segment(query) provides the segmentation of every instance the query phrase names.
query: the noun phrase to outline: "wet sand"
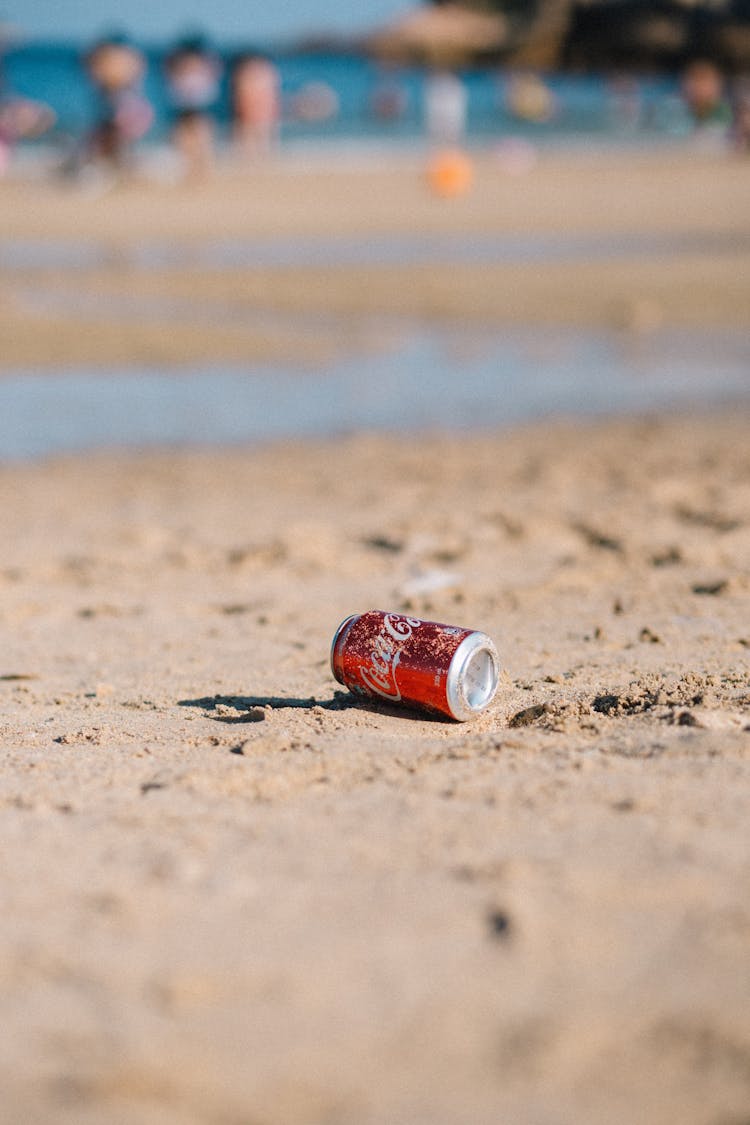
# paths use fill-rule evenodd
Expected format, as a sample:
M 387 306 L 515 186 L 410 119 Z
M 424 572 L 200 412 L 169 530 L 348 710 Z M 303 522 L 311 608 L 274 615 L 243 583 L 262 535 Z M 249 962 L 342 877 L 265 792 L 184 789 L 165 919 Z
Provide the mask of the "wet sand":
M 361 437 L 246 451 L 74 457 L 0 470 L 3 521 L 0 822 L 4 870 L 0 943 L 0 1071 L 4 1121 L 139 1125 L 501 1122 L 740 1125 L 750 1103 L 750 853 L 750 464 L 747 411 L 688 418 L 537 426 L 488 437 Z M 378 605 L 488 630 L 497 641 L 506 668 L 496 704 L 473 725 L 449 724 L 358 705 L 330 679 L 327 645 L 344 614 Z
M 750 229 L 747 216 L 748 165 L 742 159 L 682 151 L 649 153 L 545 154 L 527 175 L 511 176 L 491 154 L 478 159 L 474 189 L 462 199 L 440 200 L 426 192 L 421 159 L 404 154 L 358 162 L 319 156 L 285 158 L 243 176 L 226 167 L 205 185 L 162 186 L 135 182 L 96 195 L 79 187 L 8 181 L 0 185 L 0 242 L 9 239 L 21 264 L 0 274 L 0 363 L 5 369 L 231 362 L 323 363 L 351 348 L 377 346 L 372 317 L 385 315 L 461 324 L 582 325 L 643 333 L 664 326 L 746 327 L 750 318 Z M 292 244 L 295 240 L 354 240 L 362 243 L 362 257 L 309 263 L 253 264 L 251 252 L 239 265 L 210 265 L 200 258 L 217 245 Z M 470 244 L 482 239 L 573 239 L 568 259 L 563 248 L 530 260 L 460 254 L 461 236 Z M 373 261 L 366 242 L 438 239 L 433 260 Z M 70 244 L 91 252 L 93 261 L 78 268 L 23 262 L 23 248 Z M 175 265 L 146 261 L 154 246 L 178 255 Z M 577 235 L 592 242 L 590 258 L 574 247 Z M 439 239 L 453 239 L 441 262 Z M 613 236 L 620 244 L 605 251 Z

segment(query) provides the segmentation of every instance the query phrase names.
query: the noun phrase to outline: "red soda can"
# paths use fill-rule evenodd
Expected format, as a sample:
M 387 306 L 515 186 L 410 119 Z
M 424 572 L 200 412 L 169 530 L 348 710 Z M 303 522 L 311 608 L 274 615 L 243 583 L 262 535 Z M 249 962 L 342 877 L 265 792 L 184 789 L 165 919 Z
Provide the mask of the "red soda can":
M 491 639 L 481 632 L 419 619 L 401 614 L 373 610 L 347 617 L 336 630 L 331 649 L 331 666 L 334 678 L 355 694 L 446 715 L 460 721 L 466 721 L 486 709 L 495 694 L 499 677 L 499 657 Z

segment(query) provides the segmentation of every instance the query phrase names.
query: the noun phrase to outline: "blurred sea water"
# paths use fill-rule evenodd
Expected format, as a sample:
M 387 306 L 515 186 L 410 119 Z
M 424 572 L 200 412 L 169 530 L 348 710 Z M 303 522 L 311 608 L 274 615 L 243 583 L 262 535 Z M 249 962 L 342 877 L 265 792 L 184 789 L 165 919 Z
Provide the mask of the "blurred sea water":
M 689 125 L 678 95 L 676 79 L 669 76 L 650 76 L 639 79 L 636 87 L 637 114 L 622 114 L 621 96 L 612 80 L 604 76 L 550 75 L 546 80 L 557 110 L 548 122 L 521 121 L 509 113 L 505 98 L 509 77 L 499 70 L 479 69 L 462 72 L 468 94 L 468 139 L 484 143 L 510 136 L 522 136 L 541 143 L 562 137 L 632 139 L 636 132 L 640 140 L 687 133 Z M 282 139 L 340 140 L 369 139 L 408 141 L 422 134 L 425 71 L 414 67 L 388 73 L 388 79 L 397 81 L 405 94 L 405 111 L 397 121 L 380 121 L 369 112 L 370 97 L 384 73 L 374 61 L 353 55 L 322 53 L 277 54 L 283 93 L 289 99 L 313 83 L 324 83 L 335 93 L 339 112 L 325 121 L 284 121 Z M 8 51 L 4 57 L 5 89 L 47 103 L 57 113 L 56 139 L 80 135 L 92 122 L 96 104 L 81 67 L 82 48 L 63 44 L 29 43 Z M 157 141 L 165 139 L 170 124 L 162 68 L 165 50 L 147 49 L 148 69 L 143 91 L 155 109 L 155 123 L 147 139 Z M 219 123 L 227 127 L 229 119 L 227 66 L 216 111 Z
M 12 460 L 112 447 L 224 445 L 335 436 L 360 430 L 439 431 L 475 431 L 551 418 L 610 416 L 724 407 L 750 402 L 750 343 L 744 331 L 662 330 L 641 334 L 576 328 L 483 330 L 392 323 L 380 326 L 382 338 L 393 338 L 390 346 L 364 352 L 356 350 L 332 363 L 316 367 L 253 364 L 243 368 L 205 365 L 177 372 L 163 369 L 71 370 L 7 372 L 0 379 L 0 460 Z

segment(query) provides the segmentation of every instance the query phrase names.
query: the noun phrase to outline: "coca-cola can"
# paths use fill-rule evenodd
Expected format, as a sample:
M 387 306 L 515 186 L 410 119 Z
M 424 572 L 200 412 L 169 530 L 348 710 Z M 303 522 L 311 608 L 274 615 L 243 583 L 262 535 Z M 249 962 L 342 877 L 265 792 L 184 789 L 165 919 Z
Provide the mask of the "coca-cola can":
M 481 713 L 490 703 L 497 689 L 500 665 L 496 647 L 485 633 L 395 613 L 373 610 L 347 617 L 337 629 L 331 646 L 331 666 L 334 677 L 354 694 L 399 704 L 465 721 Z

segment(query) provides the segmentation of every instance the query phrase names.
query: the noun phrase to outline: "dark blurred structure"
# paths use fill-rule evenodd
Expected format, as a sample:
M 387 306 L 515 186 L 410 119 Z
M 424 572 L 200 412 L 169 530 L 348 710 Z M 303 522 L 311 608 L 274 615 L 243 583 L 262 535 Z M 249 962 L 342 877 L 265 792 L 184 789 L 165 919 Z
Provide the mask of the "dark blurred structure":
M 730 73 L 750 69 L 750 0 L 706 0 L 696 3 L 686 0 L 433 0 L 428 9 L 417 8 L 367 38 L 365 48 L 378 57 L 396 57 L 416 62 L 463 63 L 494 61 L 516 67 L 589 71 L 660 70 L 679 71 L 696 58 L 707 59 Z M 450 58 L 443 57 L 450 40 Z
M 725 70 L 738 70 L 750 65 L 750 2 L 716 5 L 700 4 L 690 5 L 673 0 L 611 0 L 607 2 L 574 5 L 560 61 L 564 67 L 590 70 L 601 69 L 680 70 L 697 58 L 709 60 Z

